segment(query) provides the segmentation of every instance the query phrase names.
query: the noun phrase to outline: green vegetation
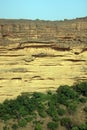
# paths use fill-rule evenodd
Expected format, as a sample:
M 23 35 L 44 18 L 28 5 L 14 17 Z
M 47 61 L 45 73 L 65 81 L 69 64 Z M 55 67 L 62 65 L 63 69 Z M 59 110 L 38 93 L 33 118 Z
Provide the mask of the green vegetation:
M 65 117 L 61 119 L 61 125 L 64 126 L 69 130 L 72 128 L 72 123 L 70 119 L 71 118 Z
M 18 129 L 18 125 L 17 124 L 13 124 L 12 127 L 13 130 L 17 130 Z
M 18 122 L 20 128 L 21 127 L 25 127 L 27 125 L 27 121 L 24 119 L 22 119 Z
M 65 129 L 68 130 L 87 130 L 87 88 L 87 82 L 81 82 L 83 83 L 76 84 L 72 86 L 64 85 L 65 86 L 60 86 L 55 92 L 49 91 L 47 93 L 35 92 L 31 94 L 29 93 L 23 93 L 16 98 L 17 99 L 6 100 L 2 103 L 0 105 L 0 120 L 3 121 L 4 125 L 3 130 L 10 130 L 10 129 L 14 130 L 18 130 L 22 128 L 24 128 L 28 125 L 30 125 L 32 126 L 34 130 L 44 130 L 44 125 L 49 130 L 54 130 L 58 129 L 59 126 L 67 128 Z M 74 115 L 76 119 L 76 114 L 79 115 L 79 108 L 83 115 L 84 112 L 84 120 L 80 121 L 78 119 L 80 118 L 77 118 L 77 122 L 75 122 L 74 117 Z M 10 122 L 11 120 L 11 124 Z
M 58 123 L 54 122 L 49 122 L 47 125 L 47 127 L 51 130 L 56 130 L 58 127 Z
M 42 130 L 42 125 L 39 121 L 37 124 L 36 122 L 35 130 Z

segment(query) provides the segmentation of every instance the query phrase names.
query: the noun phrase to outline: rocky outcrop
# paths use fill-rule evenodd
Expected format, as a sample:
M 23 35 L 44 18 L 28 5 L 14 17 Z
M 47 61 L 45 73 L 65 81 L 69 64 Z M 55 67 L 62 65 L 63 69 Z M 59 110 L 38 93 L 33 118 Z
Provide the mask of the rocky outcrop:
M 60 85 L 67 84 L 71 85 L 72 84 L 78 81 L 80 81 L 87 80 L 87 18 L 80 18 L 82 19 L 59 21 L 42 21 L 38 20 L 34 21 L 30 20 L 0 20 L 0 102 L 7 98 L 13 98 L 20 94 L 21 92 L 25 92 L 30 91 L 30 92 L 37 91 L 45 91 L 51 89 L 55 90 L 54 89 Z
M 5 20 L 1 19 L 0 22 L 0 43 L 5 44 L 20 42 L 20 43 L 23 42 L 34 41 L 38 42 L 47 41 L 53 41 L 60 45 L 60 46 L 64 46 L 64 44 L 67 44 L 69 46 L 73 45 L 72 46 L 76 43 L 79 44 L 86 43 L 87 41 L 87 36 L 86 38 L 87 32 L 87 18 L 84 18 L 80 19 L 60 21 L 48 21 L 34 20 L 36 21 L 28 20 Z

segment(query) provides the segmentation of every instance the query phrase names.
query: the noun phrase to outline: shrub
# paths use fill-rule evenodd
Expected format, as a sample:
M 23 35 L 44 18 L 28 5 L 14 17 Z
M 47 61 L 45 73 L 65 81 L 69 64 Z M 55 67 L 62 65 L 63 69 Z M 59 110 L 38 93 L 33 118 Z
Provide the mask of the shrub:
M 52 118 L 53 121 L 58 122 L 59 120 L 59 119 L 58 115 L 54 115 Z
M 57 94 L 62 94 L 66 97 L 68 98 L 66 99 L 74 99 L 78 97 L 78 95 L 72 88 L 72 87 L 66 85 L 64 86 L 60 86 L 57 91 L 59 93 Z
M 62 116 L 67 112 L 62 108 L 58 108 L 58 110 L 57 111 L 60 116 Z
M 27 125 L 27 121 L 25 119 L 21 119 L 18 123 L 19 126 L 21 127 L 25 127 Z
M 39 92 L 34 92 L 33 94 L 33 98 L 36 99 L 37 102 L 43 102 L 47 100 L 47 95 L 43 93 Z
M 66 85 L 64 86 L 60 86 L 57 90 L 57 99 L 59 103 L 66 105 L 67 100 L 69 100 L 73 99 L 73 100 L 78 98 L 78 96 L 77 92 L 74 91 L 73 88 L 70 87 Z
M 24 118 L 27 122 L 31 122 L 33 119 L 33 117 L 32 116 L 28 116 Z
M 44 118 L 47 116 L 46 112 L 43 110 L 39 110 L 38 112 L 41 117 Z
M 18 125 L 17 124 L 13 124 L 12 127 L 13 130 L 17 130 L 18 129 Z
M 5 121 L 6 121 L 10 119 L 12 117 L 8 114 L 4 114 L 3 112 L 3 116 L 0 118 Z
M 35 130 L 42 130 L 42 124 L 39 122 L 38 122 L 35 127 Z
M 82 97 L 78 99 L 80 100 L 79 101 L 82 103 L 86 103 L 87 99 L 83 97 Z
M 50 107 L 49 107 L 47 111 L 48 115 L 50 115 L 51 116 L 53 121 L 58 121 L 59 120 L 58 115 L 58 113 L 55 106 L 54 105 Z
M 3 128 L 3 130 L 10 130 L 10 128 L 9 127 L 5 125 Z
M 79 130 L 87 130 L 87 123 L 83 123 L 85 124 L 81 124 L 79 127 Z
M 70 119 L 70 118 L 65 117 L 61 119 L 61 125 L 64 126 L 69 130 L 72 128 L 72 123 Z
M 56 130 L 58 127 L 58 123 L 54 122 L 49 122 L 47 125 L 47 127 L 51 130 Z
M 72 127 L 72 129 L 70 130 L 79 130 L 79 128 L 77 127 Z
M 77 103 L 76 102 L 72 102 L 70 103 L 69 101 L 67 108 L 68 108 L 68 112 L 71 114 L 75 113 L 77 110 Z
M 24 106 L 21 106 L 18 111 L 19 115 L 23 116 L 23 117 L 27 115 L 28 115 L 28 113 Z
M 76 92 L 79 92 L 77 93 L 84 95 L 82 96 L 87 96 L 87 82 L 82 82 L 78 84 L 77 84 L 73 87 Z

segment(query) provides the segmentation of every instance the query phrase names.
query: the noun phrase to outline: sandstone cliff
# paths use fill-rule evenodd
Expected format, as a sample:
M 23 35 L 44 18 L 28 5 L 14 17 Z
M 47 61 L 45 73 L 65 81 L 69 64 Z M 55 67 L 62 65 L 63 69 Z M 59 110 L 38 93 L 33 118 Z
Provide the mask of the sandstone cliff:
M 0 101 L 2 101 L 7 98 L 11 98 L 16 96 L 20 94 L 21 92 L 34 91 L 45 91 L 50 89 L 54 89 L 60 85 L 66 84 L 70 84 L 70 85 L 80 80 L 87 80 L 87 17 L 83 18 L 81 18 L 73 20 L 55 21 L 48 21 L 34 20 L 36 21 L 28 20 L 5 20 L 1 19 L 0 22 Z

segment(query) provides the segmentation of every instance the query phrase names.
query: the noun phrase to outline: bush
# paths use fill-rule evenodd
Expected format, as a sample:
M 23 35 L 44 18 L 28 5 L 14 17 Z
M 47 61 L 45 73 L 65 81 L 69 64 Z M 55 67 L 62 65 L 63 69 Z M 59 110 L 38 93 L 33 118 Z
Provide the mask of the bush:
M 42 102 L 46 101 L 48 97 L 47 96 L 46 94 L 39 92 L 34 92 L 33 94 L 33 98 L 35 98 L 37 102 Z
M 8 114 L 4 114 L 3 112 L 3 116 L 0 118 L 5 121 L 6 121 L 10 119 L 12 117 Z
M 27 122 L 31 122 L 33 119 L 33 117 L 32 116 L 28 116 L 24 118 Z
M 57 110 L 59 115 L 62 116 L 67 112 L 62 108 L 58 108 L 58 110 Z
M 70 119 L 70 118 L 65 117 L 61 119 L 61 125 L 64 126 L 69 130 L 72 128 L 72 123 Z
M 58 127 L 58 123 L 54 122 L 49 122 L 47 125 L 47 127 L 51 130 L 56 130 Z
M 44 110 L 39 110 L 38 112 L 41 117 L 44 118 L 48 115 L 47 114 Z
M 7 126 L 5 126 L 4 125 L 3 130 L 9 130 L 11 129 Z
M 75 91 L 84 96 L 87 96 L 87 82 L 83 82 L 78 84 L 77 84 L 73 87 Z
M 70 103 L 69 101 L 67 108 L 68 108 L 68 112 L 71 114 L 75 113 L 77 110 L 77 103 L 76 102 L 72 102 Z
M 60 86 L 57 91 L 59 93 L 57 94 L 62 94 L 66 97 L 68 98 L 66 99 L 74 99 L 78 97 L 78 94 L 74 91 L 72 87 L 66 85 L 64 86 Z
M 17 130 L 18 129 L 18 125 L 17 124 L 13 124 L 12 127 L 13 130 Z
M 21 119 L 18 123 L 19 126 L 21 127 L 25 127 L 27 125 L 27 121 L 25 119 Z
M 58 115 L 58 113 L 55 106 L 54 105 L 50 107 L 49 107 L 47 111 L 48 115 L 50 115 L 51 116 L 53 121 L 58 121 L 59 120 Z
M 59 119 L 58 115 L 54 115 L 52 118 L 53 121 L 58 122 L 59 120 Z
M 79 130 L 79 128 L 77 127 L 72 127 L 72 129 L 70 130 Z
M 87 99 L 83 97 L 82 97 L 78 99 L 80 100 L 79 101 L 82 103 L 86 103 Z
M 35 127 L 35 130 L 42 130 L 42 124 L 39 122 L 38 122 Z
M 78 96 L 77 92 L 74 91 L 73 88 L 66 85 L 64 86 L 60 86 L 57 90 L 57 99 L 59 103 L 66 105 L 67 100 L 73 100 L 78 98 Z
M 87 130 L 87 123 L 83 123 L 85 124 L 81 124 L 79 127 L 79 130 Z
M 23 117 L 29 114 L 28 113 L 28 112 L 24 106 L 21 106 L 18 111 L 19 115 Z

